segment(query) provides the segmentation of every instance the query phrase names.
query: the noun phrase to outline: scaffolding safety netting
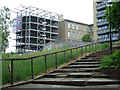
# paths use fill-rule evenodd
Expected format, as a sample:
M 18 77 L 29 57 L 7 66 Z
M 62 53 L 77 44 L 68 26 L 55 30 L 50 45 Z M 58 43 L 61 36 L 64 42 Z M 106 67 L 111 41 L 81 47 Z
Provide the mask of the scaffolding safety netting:
M 14 33 L 19 30 L 22 30 L 22 16 L 18 16 L 18 17 L 13 19 L 13 33 Z

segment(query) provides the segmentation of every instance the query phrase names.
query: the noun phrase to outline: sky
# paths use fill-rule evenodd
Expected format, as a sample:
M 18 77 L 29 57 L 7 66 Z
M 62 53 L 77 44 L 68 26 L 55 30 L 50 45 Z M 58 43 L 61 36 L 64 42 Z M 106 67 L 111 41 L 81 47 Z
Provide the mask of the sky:
M 89 24 L 93 24 L 93 0 L 0 0 L 0 7 L 3 6 L 5 6 L 11 9 L 12 10 L 14 8 L 18 7 L 19 5 L 32 6 L 42 9 L 52 12 L 59 14 L 63 14 L 65 20 L 66 19 L 67 19 L 75 21 L 84 23 Z M 11 40 L 14 39 L 15 39 L 15 35 L 12 33 L 12 29 L 11 32 L 10 36 L 12 38 L 8 40 L 11 42 L 10 43 L 9 48 L 8 47 L 7 52 L 15 51 L 15 40 Z

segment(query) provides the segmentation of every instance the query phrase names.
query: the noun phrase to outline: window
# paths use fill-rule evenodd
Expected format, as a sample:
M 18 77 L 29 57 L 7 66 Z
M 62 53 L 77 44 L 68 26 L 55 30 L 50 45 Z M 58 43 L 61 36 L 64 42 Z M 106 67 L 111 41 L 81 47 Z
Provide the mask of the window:
M 72 29 L 75 29 L 74 24 L 72 24 Z
M 75 38 L 75 33 L 73 31 L 73 38 Z
M 76 24 L 76 30 L 79 30 L 79 26 L 80 25 Z
M 98 22 L 103 22 L 105 20 L 103 19 L 99 19 Z
M 90 32 L 90 27 L 88 27 L 88 32 Z
M 119 33 L 115 33 L 115 36 L 119 36 Z
M 99 27 L 98 30 L 101 30 L 103 28 Z
M 92 27 L 92 31 L 94 31 L 94 27 Z
M 70 37 L 70 30 L 68 33 L 68 37 Z
M 68 28 L 70 28 L 70 23 L 68 23 Z
M 105 38 L 107 38 L 107 34 L 105 34 Z
M 84 26 L 84 31 L 86 31 L 86 26 Z
M 79 34 L 77 32 L 77 40 L 79 38 Z
M 105 27 L 102 27 L 102 31 L 104 28 Z
M 107 27 L 109 26 L 105 26 L 105 29 L 109 28 Z

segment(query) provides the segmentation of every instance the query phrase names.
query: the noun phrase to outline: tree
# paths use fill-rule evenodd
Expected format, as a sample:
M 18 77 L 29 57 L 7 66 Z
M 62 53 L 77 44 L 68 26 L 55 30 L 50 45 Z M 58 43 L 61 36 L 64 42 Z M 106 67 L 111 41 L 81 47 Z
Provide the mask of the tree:
M 111 13 L 110 11 L 111 17 L 111 28 L 113 29 L 120 30 L 120 1 L 118 2 L 113 2 L 111 9 Z M 108 22 L 109 22 L 109 7 L 107 7 L 106 10 L 105 15 L 107 16 L 105 17 Z
M 0 10 L 0 22 L 1 22 L 0 26 L 0 30 L 1 38 L 0 38 L 2 45 L 1 43 L 0 53 L 2 50 L 5 54 L 5 51 L 9 44 L 8 41 L 8 37 L 10 32 L 8 31 L 10 30 L 8 30 L 12 22 L 10 19 L 10 9 L 6 7 L 2 7 Z
M 82 41 L 87 42 L 91 42 L 92 40 L 90 34 L 86 34 L 82 37 Z

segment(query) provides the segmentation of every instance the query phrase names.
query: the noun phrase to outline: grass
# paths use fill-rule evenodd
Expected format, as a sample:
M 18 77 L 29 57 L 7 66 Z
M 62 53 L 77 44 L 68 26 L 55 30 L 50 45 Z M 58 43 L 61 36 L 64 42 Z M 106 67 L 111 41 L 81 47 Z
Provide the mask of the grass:
M 2 84 L 2 73 L 0 73 L 0 87 Z M 0 71 L 2 71 L 2 61 L 0 61 Z
M 19 61 L 14 61 L 14 82 L 16 82 L 30 79 L 31 77 L 31 60 L 21 60 Z M 64 59 L 64 52 L 58 53 L 57 56 L 57 63 L 58 67 L 59 67 L 64 64 L 70 62 L 70 61 L 75 59 L 79 57 L 82 53 L 85 53 L 85 48 L 82 49 L 83 52 L 81 52 L 81 48 L 77 49 L 79 50 L 74 49 L 73 51 L 72 49 L 72 60 L 71 57 L 71 53 L 70 51 L 66 51 L 65 54 L 65 62 Z M 43 56 L 38 58 L 33 59 L 33 67 L 34 77 L 38 76 L 39 75 L 44 73 L 45 71 L 45 57 Z M 9 62 L 11 61 L 3 61 L 2 64 L 2 83 L 3 85 L 11 83 L 10 82 L 10 73 L 8 67 L 8 65 L 12 64 Z M 14 54 L 16 55 L 9 56 L 9 58 L 25 58 L 29 57 L 36 56 L 47 53 L 54 52 L 62 50 L 65 50 L 69 48 L 62 48 L 64 49 L 60 49 L 56 50 L 56 49 L 49 51 L 42 52 L 38 52 L 27 54 L 19 55 L 21 56 Z M 51 54 L 53 55 L 47 55 L 47 70 L 49 71 L 55 69 L 56 64 L 55 55 L 56 54 Z M 98 50 L 107 48 L 107 44 L 102 44 L 104 45 L 96 45 L 96 49 L 94 45 L 93 48 L 85 47 L 87 48 L 87 52 L 93 52 Z

